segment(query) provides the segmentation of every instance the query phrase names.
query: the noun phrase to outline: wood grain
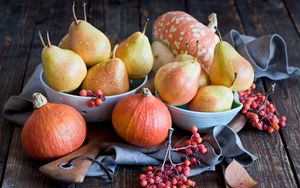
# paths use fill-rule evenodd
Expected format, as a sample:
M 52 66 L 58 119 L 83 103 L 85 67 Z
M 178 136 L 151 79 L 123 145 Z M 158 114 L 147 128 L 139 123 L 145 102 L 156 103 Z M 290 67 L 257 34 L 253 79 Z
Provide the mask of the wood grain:
M 33 12 L 34 14 L 30 19 L 35 25 L 29 26 L 33 28 L 25 28 L 27 29 L 23 32 L 34 37 L 32 43 L 26 44 L 31 50 L 25 53 L 28 57 L 28 66 L 23 65 L 24 70 L 26 67 L 25 80 L 23 81 L 27 81 L 34 69 L 41 62 L 40 52 L 41 54 L 42 46 L 40 40 L 37 35 L 38 30 L 44 32 L 48 30 L 50 34 L 51 40 L 54 44 L 59 42 L 59 41 L 67 31 L 70 22 L 71 10 L 71 1 L 51 1 L 36 3 L 41 7 L 32 7 L 28 8 L 27 12 Z M 28 157 L 23 151 L 20 145 L 20 129 L 15 127 L 13 134 L 8 155 L 7 164 L 3 181 L 3 187 L 13 187 L 11 186 L 20 187 L 71 187 L 75 185 L 64 184 L 60 182 L 51 180 L 38 171 L 38 167 L 42 165 L 42 162 L 35 161 Z M 11 80 L 17 81 L 15 76 L 15 80 Z M 68 24 L 61 24 L 66 23 Z
M 30 46 L 32 39 L 34 20 L 33 18 L 37 16 L 37 13 L 30 10 L 39 8 L 38 4 L 26 1 L 12 2 L 1 1 L 0 4 L 1 10 L 0 19 L 1 17 L 0 32 L 0 72 L 1 77 L 0 82 L 1 93 L 0 91 L 0 112 L 2 112 L 5 103 L 11 95 L 17 95 L 21 90 L 24 75 L 28 59 L 28 53 L 30 50 Z M 13 125 L 7 121 L 1 115 L 0 120 L 0 170 L 1 178 L 0 182 L 2 182 L 4 170 L 13 130 Z
M 298 31 L 299 36 L 300 34 L 300 11 L 299 13 L 300 7 L 300 1 L 298 0 L 283 0 L 285 6 L 290 17 L 292 22 L 297 29 Z
M 250 1 L 244 4 L 241 3 L 239 8 L 247 13 L 247 17 L 243 15 L 243 20 L 245 20 L 245 26 L 250 34 L 260 35 L 275 32 L 279 34 L 287 41 L 288 41 L 287 46 L 289 54 L 289 65 L 299 66 L 299 56 L 300 40 L 291 20 L 282 2 L 278 0 L 273 1 L 266 1 L 259 6 L 254 2 Z M 291 164 L 296 174 L 296 181 L 299 187 L 300 171 L 300 161 L 299 157 L 300 149 L 300 145 L 299 141 L 300 135 L 299 129 L 300 121 L 298 117 L 300 112 L 299 97 L 295 94 L 300 92 L 300 87 L 299 85 L 300 77 L 295 77 L 282 81 L 278 81 L 276 91 L 273 95 L 273 100 L 280 114 L 288 116 L 287 127 L 281 130 L 284 142 L 288 155 L 283 157 L 290 157 L 292 164 Z M 269 88 L 274 81 L 266 80 L 267 89 Z M 253 23 L 269 23 L 262 26 Z M 287 171 L 289 168 L 286 163 L 284 171 Z M 289 175 L 293 178 L 294 177 L 290 171 Z M 262 9 L 266 11 L 257 11 Z M 252 10 L 250 12 L 246 10 Z

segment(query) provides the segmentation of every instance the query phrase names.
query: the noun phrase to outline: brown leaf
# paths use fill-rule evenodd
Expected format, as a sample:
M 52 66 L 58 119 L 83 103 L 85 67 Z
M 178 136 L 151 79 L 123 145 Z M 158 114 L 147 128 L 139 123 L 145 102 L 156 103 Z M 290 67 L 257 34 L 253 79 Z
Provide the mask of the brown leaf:
M 247 172 L 244 167 L 237 162 L 238 161 L 233 160 L 228 166 L 225 171 L 225 179 L 228 185 L 234 188 L 247 188 L 255 186 L 257 183 L 256 181 L 252 179 L 252 178 Z

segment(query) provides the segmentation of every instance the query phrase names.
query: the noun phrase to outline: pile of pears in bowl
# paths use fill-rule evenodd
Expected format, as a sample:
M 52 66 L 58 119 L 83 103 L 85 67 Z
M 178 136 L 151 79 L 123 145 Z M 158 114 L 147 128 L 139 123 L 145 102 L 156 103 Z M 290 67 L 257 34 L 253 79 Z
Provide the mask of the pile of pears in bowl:
M 154 80 L 154 87 L 156 91 L 156 95 L 165 102 L 172 116 L 173 122 L 182 129 L 189 130 L 194 124 L 198 127 L 200 132 L 207 132 L 217 125 L 227 125 L 237 114 L 242 109 L 242 105 L 239 101 L 237 92 L 248 89 L 252 84 L 254 79 L 254 73 L 252 65 L 244 58 L 228 43 L 222 40 L 216 44 L 214 51 L 214 57 L 211 65 L 208 69 L 199 62 L 196 57 L 188 55 L 186 49 L 184 54 L 177 55 L 172 63 L 167 63 L 160 67 L 156 73 Z
M 136 32 L 131 35 L 117 46 L 116 44 L 112 52 L 110 42 L 106 35 L 86 21 L 86 13 L 83 20 L 77 19 L 75 12 L 75 4 L 73 4 L 73 14 L 74 20 L 71 24 L 68 32 L 60 42 L 58 46 L 51 44 L 50 38 L 47 31 L 47 41 L 44 41 L 42 34 L 38 33 L 44 47 L 41 54 L 43 70 L 40 74 L 40 80 L 45 91 L 50 101 L 56 103 L 62 103 L 70 105 L 76 108 L 88 122 L 102 121 L 110 119 L 112 111 L 116 103 L 123 97 L 134 94 L 140 90 L 147 83 L 147 74 L 151 71 L 153 64 L 153 57 L 149 41 L 145 34 L 145 28 L 143 32 Z

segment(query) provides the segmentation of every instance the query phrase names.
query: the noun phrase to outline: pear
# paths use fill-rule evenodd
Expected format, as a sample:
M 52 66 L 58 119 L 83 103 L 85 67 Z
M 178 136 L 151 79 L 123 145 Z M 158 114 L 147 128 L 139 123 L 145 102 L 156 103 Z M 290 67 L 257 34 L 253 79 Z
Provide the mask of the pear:
M 164 43 L 158 40 L 152 42 L 151 47 L 154 59 L 153 68 L 152 67 L 153 72 L 157 72 L 159 68 L 165 64 L 172 62 L 174 62 L 175 58 L 175 57 L 170 47 L 168 46 Z
M 151 46 L 147 37 L 145 34 L 146 27 L 147 27 L 148 22 L 147 20 L 144 27 L 143 32 L 136 32 L 129 36 L 128 38 L 121 42 L 119 47 L 116 52 L 116 57 L 122 59 L 125 64 L 128 73 L 130 78 L 135 79 L 140 79 L 146 76 L 151 70 L 153 66 L 153 56 L 151 48 Z
M 99 63 L 95 65 L 89 69 L 87 75 L 82 84 L 82 89 L 90 90 L 94 92 L 95 92 L 99 89 L 103 90 L 104 95 L 109 96 L 118 94 L 123 93 L 129 91 L 129 80 L 125 65 L 121 59 L 115 57 L 115 53 L 118 46 L 117 44 L 114 48 L 113 53 L 112 59 L 107 60 L 103 62 Z
M 207 69 L 200 63 L 198 62 L 200 65 L 201 69 L 199 79 L 198 86 L 199 88 L 204 86 L 209 85 L 209 77 Z M 194 58 L 196 57 L 187 54 L 188 44 L 189 43 L 186 43 L 185 50 L 186 51 L 182 54 L 177 55 L 175 59 L 175 61 L 194 61 L 192 60 L 198 59 L 198 57 Z M 197 48 L 198 46 L 198 40 L 197 42 Z M 195 50 L 198 51 L 198 49 Z
M 59 47 L 66 49 L 70 49 L 80 55 L 88 67 L 90 67 L 102 61 L 109 59 L 111 51 L 111 46 L 108 38 L 102 32 L 86 21 L 85 5 L 84 10 L 85 20 L 78 20 L 75 13 L 75 3 L 73 3 L 73 9 L 72 7 L 73 12 L 74 20 L 71 24 L 69 29 L 69 33 L 64 36 L 59 45 Z
M 57 91 L 64 92 L 70 92 L 78 88 L 85 77 L 87 72 L 86 66 L 82 58 L 77 54 L 70 50 L 62 49 L 56 46 L 51 44 L 48 32 L 47 33 L 47 39 L 48 43 L 46 46 L 44 41 L 40 32 L 39 31 L 39 36 L 44 47 L 41 54 L 42 62 L 43 66 L 44 76 L 47 82 L 50 87 Z
M 233 94 L 231 89 L 227 87 L 219 85 L 208 85 L 210 86 L 205 86 L 201 88 L 199 88 L 196 95 L 191 102 L 190 102 L 188 107 L 190 110 L 202 112 L 218 112 L 223 111 L 230 110 L 233 102 Z
M 195 60 L 194 61 L 190 61 L 174 62 L 163 65 L 158 71 L 155 76 L 154 83 L 155 88 L 161 99 L 166 102 L 172 105 L 177 106 L 185 104 L 192 100 L 196 93 L 198 88 L 198 84 L 200 73 L 200 67 L 199 63 Z
M 223 85 L 229 87 L 234 91 L 240 91 L 248 89 L 252 85 L 254 78 L 254 71 L 252 65 L 243 57 L 228 43 L 224 41 L 223 42 L 220 36 L 220 40 L 217 44 L 214 50 L 214 57 L 209 73 L 209 77 L 212 85 Z M 235 72 L 237 75 L 236 79 L 234 83 L 233 82 L 235 76 Z M 232 82 L 234 84 L 231 86 Z

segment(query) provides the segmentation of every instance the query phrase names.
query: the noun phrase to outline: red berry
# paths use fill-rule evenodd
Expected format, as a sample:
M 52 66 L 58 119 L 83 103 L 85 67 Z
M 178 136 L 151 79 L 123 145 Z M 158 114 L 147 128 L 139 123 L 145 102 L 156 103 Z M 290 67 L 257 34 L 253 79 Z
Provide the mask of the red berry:
M 96 98 L 95 100 L 95 104 L 96 106 L 100 106 L 103 102 L 100 98 Z
M 146 174 L 139 174 L 139 179 L 142 180 L 142 179 L 146 179 L 147 175 L 146 177 Z
M 81 96 L 87 96 L 87 91 L 83 89 L 79 92 L 80 97 Z
M 100 89 L 98 89 L 95 94 L 97 96 L 102 96 L 103 95 L 103 91 Z
M 196 158 L 193 157 L 189 159 L 191 163 L 196 163 L 197 162 Z
M 151 177 L 147 179 L 148 184 L 152 184 L 155 183 L 155 180 Z
M 189 146 L 190 144 L 190 140 L 188 139 L 186 140 L 185 140 L 184 144 L 185 146 Z
M 179 173 L 181 173 L 183 169 L 182 170 L 182 166 L 177 166 L 176 168 Z
M 190 171 L 186 169 L 183 170 L 183 175 L 188 176 Z
M 146 187 L 148 184 L 149 183 L 145 180 L 141 180 L 140 183 L 141 188 L 142 187 Z
M 185 182 L 187 181 L 187 177 L 186 176 L 182 176 L 181 179 L 184 183 Z
M 190 132 L 195 133 L 199 132 L 198 131 L 198 128 L 194 125 L 190 128 Z
M 154 170 L 153 169 L 153 167 L 151 166 L 147 166 L 146 168 L 146 172 Z
M 186 188 L 186 185 L 182 184 L 178 187 L 181 188 Z
M 200 137 L 195 137 L 194 139 L 194 143 L 195 141 L 198 145 L 199 144 L 202 142 L 202 138 Z
M 286 121 L 286 116 L 281 116 L 280 119 L 282 121 Z
M 270 133 L 273 133 L 274 132 L 274 128 L 272 126 L 268 126 L 267 130 L 269 134 Z
M 177 181 L 175 177 L 173 177 L 171 181 L 172 185 L 176 185 L 177 183 Z
M 87 106 L 90 107 L 94 107 L 95 105 L 95 101 L 94 100 L 90 100 L 87 102 Z
M 184 162 L 185 167 L 186 166 L 188 166 L 192 163 L 190 161 L 186 159 Z
M 281 127 L 285 127 L 286 125 L 286 123 L 285 122 L 281 122 L 280 125 Z

